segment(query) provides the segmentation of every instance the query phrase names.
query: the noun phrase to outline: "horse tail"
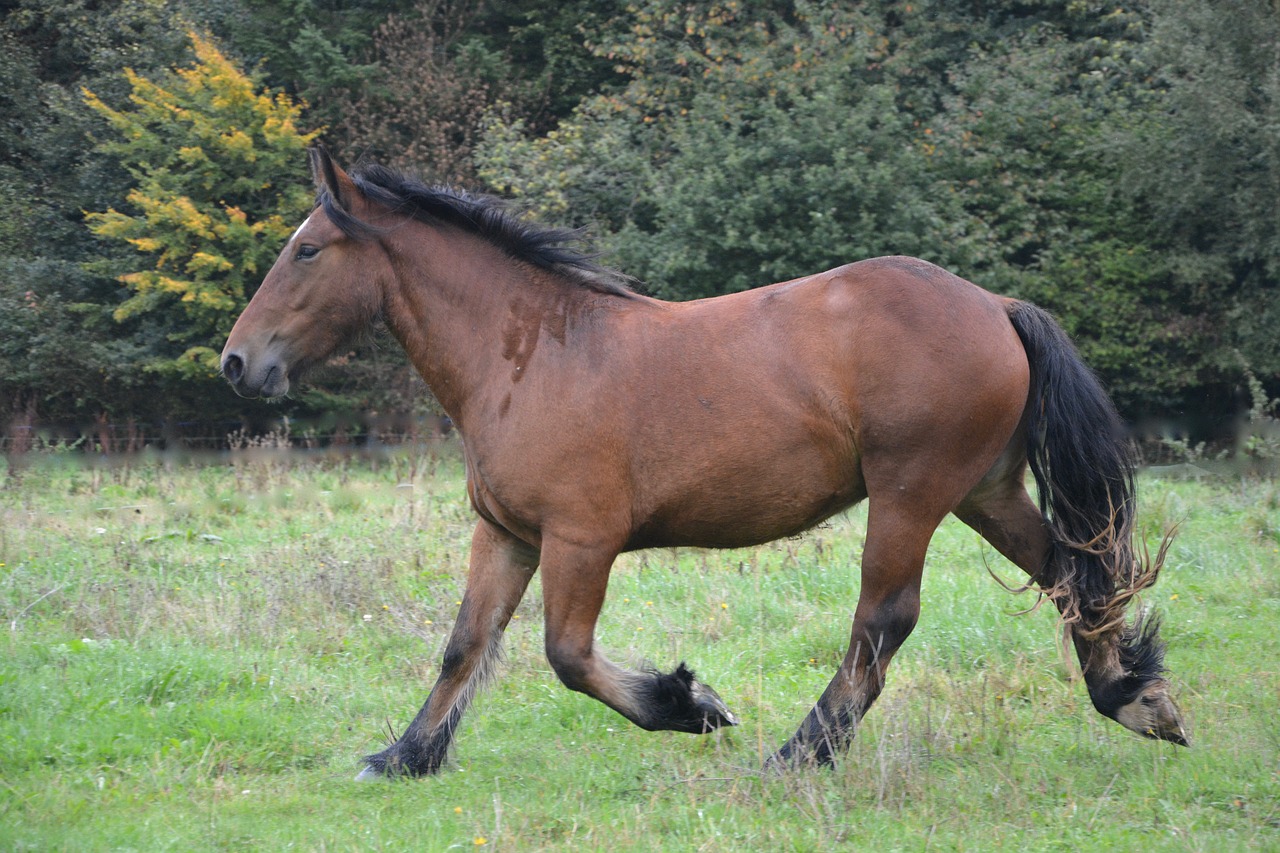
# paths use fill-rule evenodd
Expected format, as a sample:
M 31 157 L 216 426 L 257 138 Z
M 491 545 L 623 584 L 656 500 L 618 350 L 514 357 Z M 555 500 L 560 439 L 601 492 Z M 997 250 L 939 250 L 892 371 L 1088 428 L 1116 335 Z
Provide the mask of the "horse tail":
M 1025 424 L 1028 460 L 1037 488 L 1040 508 L 1051 536 L 1051 549 L 1037 583 L 1058 606 L 1068 630 L 1078 639 L 1089 640 L 1120 632 L 1120 663 L 1128 675 L 1143 683 L 1160 677 L 1164 647 L 1156 637 L 1159 619 L 1142 615 L 1126 626 L 1125 610 L 1134 597 L 1155 583 L 1169 543 L 1168 537 L 1153 560 L 1145 549 L 1136 554 L 1133 544 L 1135 503 L 1134 452 L 1123 422 L 1098 378 L 1085 364 L 1064 331 L 1048 313 L 1026 302 L 1010 301 L 1009 318 L 1024 347 L 1030 367 L 1030 384 Z

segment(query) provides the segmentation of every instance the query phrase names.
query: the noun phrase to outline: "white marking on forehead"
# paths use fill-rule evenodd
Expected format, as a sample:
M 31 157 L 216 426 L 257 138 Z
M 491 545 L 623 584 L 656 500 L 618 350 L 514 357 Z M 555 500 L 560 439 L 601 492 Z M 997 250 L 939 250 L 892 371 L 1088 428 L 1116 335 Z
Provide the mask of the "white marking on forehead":
M 288 241 L 287 245 L 291 245 L 296 239 L 298 235 L 309 223 L 314 213 L 308 216 L 306 220 L 293 232 Z

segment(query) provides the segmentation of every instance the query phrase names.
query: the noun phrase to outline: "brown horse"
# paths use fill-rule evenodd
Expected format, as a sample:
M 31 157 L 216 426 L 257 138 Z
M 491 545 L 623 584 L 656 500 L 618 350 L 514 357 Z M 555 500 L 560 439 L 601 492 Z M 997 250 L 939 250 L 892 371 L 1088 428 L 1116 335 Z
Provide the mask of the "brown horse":
M 382 320 L 407 352 L 463 438 L 469 497 L 477 515 L 466 590 L 436 684 L 402 737 L 368 762 L 361 775 L 433 773 L 442 765 L 460 718 L 500 647 L 501 636 L 535 569 L 543 572 L 547 658 L 566 687 L 593 696 L 644 729 L 701 733 L 738 722 L 716 693 L 682 663 L 673 673 L 620 669 L 593 641 L 612 563 L 622 551 L 663 546 L 739 547 L 796 534 L 866 498 L 869 506 L 860 595 L 844 662 L 796 733 L 770 761 L 832 763 L 883 686 L 887 664 L 917 622 L 922 569 L 931 535 L 948 512 L 957 515 L 1024 571 L 1057 604 L 1077 651 L 1096 710 L 1144 736 L 1188 743 L 1164 673 L 1156 619 L 1123 617 L 1130 598 L 1154 582 L 1163 554 L 1145 560 L 1132 548 L 1133 468 L 1121 422 L 1102 388 L 1051 317 L 1027 303 L 999 297 L 923 261 L 898 256 L 862 261 L 812 276 L 712 299 L 672 304 L 643 296 L 572 248 L 574 233 L 531 225 L 491 199 L 423 185 L 375 166 L 350 177 L 320 148 L 310 161 L 319 189 L 317 207 L 290 240 L 229 336 L 222 358 L 223 374 L 242 396 L 281 397 L 304 371 Z M 1023 487 L 1028 463 L 1039 488 L 1039 508 Z

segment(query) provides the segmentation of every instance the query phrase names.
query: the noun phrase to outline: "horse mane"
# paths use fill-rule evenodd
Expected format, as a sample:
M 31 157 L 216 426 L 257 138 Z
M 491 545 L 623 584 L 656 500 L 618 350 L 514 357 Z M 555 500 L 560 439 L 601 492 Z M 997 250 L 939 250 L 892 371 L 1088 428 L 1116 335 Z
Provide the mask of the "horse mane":
M 424 222 L 449 225 L 482 238 L 517 260 L 544 270 L 555 272 L 580 285 L 599 292 L 628 297 L 636 296 L 630 285 L 634 280 L 597 262 L 594 256 L 578 248 L 584 241 L 583 230 L 540 225 L 520 216 L 506 201 L 489 195 L 477 194 L 446 186 L 428 185 L 382 165 L 370 164 L 351 173 L 352 180 L 364 198 Z M 361 221 L 337 205 L 327 190 L 321 190 L 316 202 L 336 225 L 351 238 L 362 239 L 377 234 L 379 230 Z

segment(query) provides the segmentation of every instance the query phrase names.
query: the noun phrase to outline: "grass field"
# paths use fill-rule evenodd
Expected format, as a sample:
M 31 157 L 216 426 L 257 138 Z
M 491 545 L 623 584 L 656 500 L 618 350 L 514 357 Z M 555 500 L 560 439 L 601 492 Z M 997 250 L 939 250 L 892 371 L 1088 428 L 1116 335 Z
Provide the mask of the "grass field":
M 1211 850 L 1280 849 L 1280 487 L 1270 481 L 1171 482 L 1143 476 L 1141 528 L 1153 546 L 1168 524 L 1182 525 L 1162 578 L 1148 602 L 1164 615 L 1168 665 L 1195 744 L 1191 750 L 1140 740 L 1092 711 L 1083 685 L 1063 660 L 1050 608 L 1015 616 L 1034 599 L 1004 592 L 987 572 L 1020 582 L 1015 570 L 959 522 L 948 521 L 935 537 L 926 571 L 921 623 L 893 664 L 888 686 L 838 768 L 762 777 L 759 760 L 793 732 L 836 668 L 847 642 L 865 514 L 856 510 L 798 539 L 742 552 L 664 551 L 624 556 L 615 570 L 598 638 L 616 660 L 670 666 L 686 659 L 743 720 L 736 729 L 706 737 L 640 731 L 600 704 L 561 688 L 544 660 L 537 579 L 509 629 L 501 678 L 480 696 L 458 734 L 456 757 L 437 778 L 356 784 L 359 756 L 381 747 L 388 723 L 401 729 L 426 698 L 460 596 L 471 526 L 457 451 L 445 445 L 368 458 L 241 451 L 216 460 L 136 459 L 126 466 L 89 466 L 52 453 L 4 476 L 0 505 L 0 850 L 539 850 Z

